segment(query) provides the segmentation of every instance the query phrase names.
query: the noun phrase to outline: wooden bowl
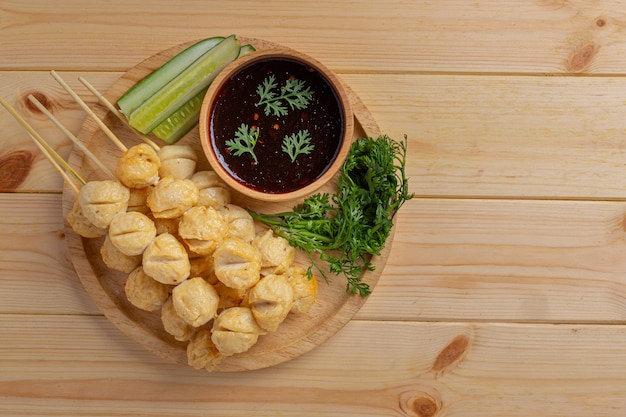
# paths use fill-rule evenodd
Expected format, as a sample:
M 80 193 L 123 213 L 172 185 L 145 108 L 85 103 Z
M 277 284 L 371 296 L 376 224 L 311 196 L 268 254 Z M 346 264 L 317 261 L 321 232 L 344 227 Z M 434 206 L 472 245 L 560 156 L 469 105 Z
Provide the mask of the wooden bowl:
M 202 103 L 199 126 L 199 135 L 204 152 L 210 165 L 226 184 L 239 193 L 254 200 L 273 202 L 298 200 L 313 193 L 335 177 L 350 149 L 354 131 L 354 118 L 350 100 L 343 84 L 332 71 L 313 58 L 288 48 L 274 48 L 255 52 L 238 59 L 225 68 L 211 84 Z M 307 90 L 311 93 L 306 103 L 294 103 L 282 98 L 278 103 L 282 110 L 263 102 L 259 88 L 279 96 L 288 85 L 299 91 Z M 293 87 L 294 83 L 300 83 L 300 87 Z M 300 154 L 296 149 L 305 151 Z

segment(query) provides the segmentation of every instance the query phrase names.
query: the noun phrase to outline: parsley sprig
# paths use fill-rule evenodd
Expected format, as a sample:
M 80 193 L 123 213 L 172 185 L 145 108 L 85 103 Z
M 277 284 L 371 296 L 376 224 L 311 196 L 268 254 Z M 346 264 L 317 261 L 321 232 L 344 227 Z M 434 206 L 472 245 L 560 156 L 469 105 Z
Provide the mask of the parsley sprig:
M 239 127 L 235 134 L 235 138 L 225 141 L 228 150 L 232 152 L 236 156 L 240 156 L 248 152 L 253 158 L 256 164 L 258 161 L 254 151 L 254 149 L 257 143 L 259 135 L 259 129 L 255 127 L 250 127 L 243 122 Z
M 280 88 L 278 93 L 275 91 L 278 87 L 275 75 L 270 75 L 258 86 L 256 92 L 260 96 L 260 100 L 255 104 L 258 106 L 264 106 L 264 112 L 266 116 L 272 114 L 278 117 L 287 115 L 288 111 L 287 104 L 291 110 L 306 108 L 312 99 L 312 92 L 309 87 L 305 87 L 305 82 L 292 77 L 287 79 L 284 85 Z
M 391 232 L 394 217 L 401 206 L 414 196 L 408 192 L 408 180 L 405 174 L 407 137 L 398 142 L 386 136 L 381 136 L 376 139 L 362 138 L 354 142 L 340 172 L 337 191 L 333 194 L 314 194 L 288 212 L 273 214 L 262 214 L 250 211 L 252 217 L 268 226 L 277 234 L 288 240 L 290 244 L 302 250 L 310 259 L 312 264 L 307 271 L 310 278 L 314 267 L 328 281 L 325 273 L 315 261 L 314 254 L 318 254 L 321 261 L 327 263 L 331 273 L 344 275 L 347 279 L 346 292 L 367 296 L 371 291 L 369 285 L 361 280 L 362 270 L 374 270 L 371 256 L 380 254 Z
M 308 129 L 305 129 L 291 135 L 287 135 L 284 137 L 281 149 L 290 157 L 292 164 L 300 154 L 304 154 L 308 155 L 314 149 L 314 145 L 311 143 L 312 139 Z

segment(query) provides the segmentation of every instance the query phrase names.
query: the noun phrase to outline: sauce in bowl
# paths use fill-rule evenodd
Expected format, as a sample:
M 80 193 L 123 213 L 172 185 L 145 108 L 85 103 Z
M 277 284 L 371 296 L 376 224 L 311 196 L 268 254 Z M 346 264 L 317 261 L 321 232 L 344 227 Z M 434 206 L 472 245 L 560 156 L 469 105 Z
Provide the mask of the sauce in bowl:
M 270 194 L 284 194 L 306 187 L 322 176 L 335 161 L 343 140 L 346 118 L 337 93 L 326 77 L 306 63 L 287 57 L 270 57 L 251 62 L 228 77 L 220 86 L 208 116 L 208 134 L 215 157 L 235 181 L 255 191 Z M 263 103 L 265 99 L 284 95 L 288 97 L 274 102 L 274 106 Z M 238 151 L 237 143 L 247 149 Z M 283 107 L 282 111 L 276 110 L 276 105 Z M 290 148 L 288 143 L 299 142 Z M 254 147 L 249 143 L 256 140 Z

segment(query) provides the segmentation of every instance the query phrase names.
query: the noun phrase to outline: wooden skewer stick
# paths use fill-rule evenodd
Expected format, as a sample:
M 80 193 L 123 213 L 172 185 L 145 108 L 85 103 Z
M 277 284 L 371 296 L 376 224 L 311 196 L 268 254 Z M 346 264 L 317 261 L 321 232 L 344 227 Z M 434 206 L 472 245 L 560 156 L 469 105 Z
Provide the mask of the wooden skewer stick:
M 80 82 L 94 94 L 98 98 L 100 102 L 104 105 L 115 115 L 122 121 L 127 124 L 128 123 L 126 117 L 105 97 L 90 83 L 82 76 L 78 78 Z M 146 143 L 152 147 L 158 152 L 161 148 L 153 141 L 147 136 L 131 128 L 132 131 L 138 136 Z
M 95 163 L 105 174 L 111 178 L 115 178 L 114 174 L 75 136 L 64 126 L 62 124 L 51 112 L 31 94 L 27 98 L 57 126 L 60 130 L 64 132 L 69 139 L 77 146 L 81 149 L 81 151 Z
M 28 132 L 41 146 L 45 148 L 48 153 L 55 158 L 58 163 L 69 172 L 82 184 L 86 184 L 86 181 L 66 162 L 58 154 L 55 150 L 50 147 L 47 143 L 38 133 L 35 129 L 27 123 L 12 106 L 1 97 L 0 98 L 0 102 L 12 115 Z
M 108 127 L 89 107 L 71 88 L 53 69 L 51 74 L 59 83 L 72 97 L 87 113 L 114 143 L 122 152 L 126 152 L 127 148 Z
M 80 193 L 79 192 L 79 188 L 72 180 L 70 176 L 68 176 L 64 169 L 57 163 L 55 159 L 37 139 L 33 135 L 29 133 L 30 136 L 38 147 L 42 153 L 49 161 L 53 166 L 61 175 L 65 180 L 67 184 L 71 187 L 76 194 Z

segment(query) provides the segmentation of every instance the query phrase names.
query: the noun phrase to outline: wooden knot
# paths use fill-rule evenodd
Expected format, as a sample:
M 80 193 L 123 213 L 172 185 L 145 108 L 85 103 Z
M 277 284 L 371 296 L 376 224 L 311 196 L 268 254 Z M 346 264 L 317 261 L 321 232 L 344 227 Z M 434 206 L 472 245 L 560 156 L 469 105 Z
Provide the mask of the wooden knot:
M 459 362 L 466 352 L 470 344 L 470 338 L 466 335 L 459 335 L 454 339 L 440 352 L 435 361 L 431 370 L 435 372 L 440 372 L 450 368 L 458 362 Z
M 39 115 L 43 112 L 32 102 L 28 98 L 29 95 L 31 95 L 39 102 L 50 112 L 52 113 L 54 109 L 53 103 L 46 95 L 39 91 L 25 93 L 22 97 L 23 104 L 26 109 L 30 112 L 34 114 Z
M 0 157 L 0 192 L 11 192 L 16 190 L 24 181 L 29 175 L 33 162 L 34 157 L 29 151 L 16 151 Z
M 420 391 L 416 391 L 404 392 L 401 396 L 400 400 L 401 404 L 401 410 L 407 415 L 413 417 L 434 417 L 438 416 L 442 408 L 442 403 L 438 397 L 438 393 L 431 389 L 427 388 L 428 391 L 433 391 L 432 393 L 428 393 Z
M 577 73 L 581 72 L 587 68 L 594 57 L 597 53 L 598 47 L 592 43 L 588 43 L 578 48 L 572 55 L 569 59 L 567 63 L 567 70 L 573 73 Z

